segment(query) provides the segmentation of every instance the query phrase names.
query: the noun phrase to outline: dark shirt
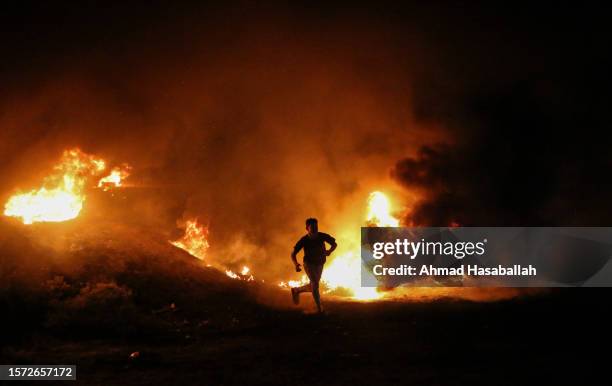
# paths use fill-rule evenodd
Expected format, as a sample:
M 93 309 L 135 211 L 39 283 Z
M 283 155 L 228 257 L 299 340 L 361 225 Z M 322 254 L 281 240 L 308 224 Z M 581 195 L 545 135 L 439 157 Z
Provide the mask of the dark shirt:
M 326 261 L 325 249 L 325 241 L 331 245 L 335 245 L 336 243 L 334 238 L 328 234 L 319 232 L 315 238 L 311 238 L 307 235 L 303 236 L 296 244 L 294 248 L 294 253 L 297 254 L 303 247 L 304 251 L 304 263 L 309 264 L 323 265 Z

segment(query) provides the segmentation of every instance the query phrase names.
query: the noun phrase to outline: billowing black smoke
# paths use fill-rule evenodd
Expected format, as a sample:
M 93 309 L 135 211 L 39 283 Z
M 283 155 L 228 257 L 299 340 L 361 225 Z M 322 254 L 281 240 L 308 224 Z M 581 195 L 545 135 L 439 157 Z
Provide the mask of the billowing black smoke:
M 612 165 L 610 136 L 606 133 L 609 120 L 607 101 L 610 94 L 605 85 L 608 71 L 602 61 L 601 21 L 591 9 L 555 9 L 554 17 L 543 9 L 532 9 L 526 14 L 515 14 L 516 9 L 500 13 L 481 9 L 471 15 L 476 24 L 454 20 L 433 37 L 435 55 L 439 58 L 436 68 L 423 70 L 415 89 L 415 109 L 421 122 L 435 122 L 447 128 L 452 140 L 443 144 L 423 146 L 418 152 L 397 162 L 392 172 L 396 181 L 410 189 L 420 189 L 423 198 L 406 218 L 406 222 L 424 225 L 444 226 L 455 223 L 468 226 L 609 225 L 612 184 L 607 176 Z

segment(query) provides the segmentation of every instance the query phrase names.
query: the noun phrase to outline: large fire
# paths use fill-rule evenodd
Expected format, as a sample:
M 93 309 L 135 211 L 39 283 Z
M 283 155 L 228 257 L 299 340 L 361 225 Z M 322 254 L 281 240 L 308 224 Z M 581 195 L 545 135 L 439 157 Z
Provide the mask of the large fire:
M 352 294 L 352 298 L 362 300 L 369 300 L 381 298 L 383 294 L 378 292 L 377 288 L 361 286 L 361 269 L 362 262 L 360 250 L 360 231 L 358 228 L 353 235 L 353 239 L 345 241 L 351 250 L 345 251 L 337 256 L 325 267 L 322 277 L 322 281 L 329 291 L 333 291 L 337 289 L 344 289 L 348 291 Z M 385 194 L 379 191 L 374 191 L 369 195 L 367 207 L 366 222 L 366 226 L 399 227 L 399 220 L 394 217 L 391 213 L 391 203 Z
M 368 300 L 380 298 L 384 295 L 375 288 L 361 286 L 361 274 L 360 239 L 359 228 L 350 237 L 340 240 L 341 250 L 326 266 L 323 272 L 322 281 L 324 292 L 336 292 L 347 294 L 353 299 Z M 209 248 L 208 239 L 208 228 L 200 224 L 195 220 L 190 220 L 185 223 L 185 233 L 181 239 L 169 242 L 203 261 Z M 400 221 L 391 215 L 391 205 L 386 195 L 378 190 L 369 195 L 365 223 L 369 226 L 398 226 Z M 249 267 L 245 266 L 238 273 L 226 267 L 215 265 L 215 267 L 225 272 L 228 277 L 239 280 L 253 281 L 254 277 Z M 305 274 L 298 280 L 291 280 L 278 284 L 282 287 L 296 287 L 309 283 L 308 278 Z
M 53 173 L 45 178 L 41 187 L 26 193 L 17 194 L 9 198 L 5 206 L 4 215 L 20 218 L 24 224 L 31 224 L 35 222 L 60 222 L 76 218 L 82 210 L 86 197 L 85 191 L 90 186 L 90 179 L 101 175 L 107 168 L 106 162 L 102 159 L 85 153 L 77 148 L 64 151 L 59 163 L 53 168 Z M 349 293 L 354 299 L 375 299 L 383 296 L 374 288 L 361 288 L 361 260 L 359 250 L 359 232 L 357 228 L 352 235 L 339 240 L 342 247 L 325 268 L 322 279 L 323 286 L 328 293 L 339 290 Z M 185 233 L 181 238 L 170 243 L 186 251 L 199 259 L 204 260 L 209 247 L 208 238 L 208 228 L 200 224 L 194 219 L 185 222 Z M 399 222 L 391 213 L 391 204 L 384 193 L 376 191 L 369 195 L 367 214 L 364 221 L 367 226 L 398 226 Z M 125 165 L 111 169 L 110 173 L 98 179 L 97 184 L 93 185 L 106 191 L 116 187 L 120 187 L 129 175 L 130 167 Z M 218 267 L 226 272 L 229 277 L 248 281 L 255 280 L 249 268 L 245 265 L 239 273 L 224 267 Z M 309 282 L 304 274 L 301 279 L 281 283 L 281 286 L 298 286 Z
M 82 210 L 88 188 L 98 188 L 106 191 L 123 186 L 125 179 L 130 175 L 130 167 L 126 164 L 106 172 L 107 162 L 101 158 L 85 153 L 77 148 L 64 151 L 59 161 L 53 168 L 53 172 L 44 179 L 41 187 L 25 193 L 18 193 L 9 198 L 5 205 L 4 215 L 21 219 L 24 224 L 32 224 L 36 222 L 61 222 L 76 218 Z M 362 261 L 360 254 L 360 229 L 352 225 L 348 227 L 332 228 L 331 233 L 339 236 L 339 248 L 329 260 L 323 272 L 321 282 L 323 291 L 328 294 L 344 296 L 359 300 L 372 300 L 381 298 L 402 296 L 405 290 L 401 288 L 390 291 L 379 292 L 377 287 L 361 287 Z M 184 222 L 184 236 L 169 243 L 186 251 L 200 260 L 205 260 L 209 248 L 208 228 L 194 219 Z M 398 227 L 400 222 L 393 214 L 391 202 L 385 194 L 379 191 L 374 191 L 369 195 L 363 223 L 370 227 Z M 206 262 L 208 266 L 213 266 L 233 279 L 245 281 L 255 281 L 255 276 L 247 265 L 238 270 L 219 263 Z M 418 289 L 410 288 L 411 297 L 431 298 L 438 296 L 448 296 L 454 289 Z M 296 287 L 308 284 L 309 280 L 305 274 L 298 279 L 281 282 L 280 287 Z M 515 296 L 512 292 L 501 290 L 489 297 L 494 300 L 496 296 Z M 471 296 L 482 300 L 482 294 L 473 291 Z
M 361 287 L 361 267 L 362 261 L 360 255 L 360 239 L 359 228 L 352 235 L 344 240 L 339 240 L 339 245 L 346 245 L 346 248 L 341 248 L 341 253 L 337 254 L 324 268 L 321 281 L 326 292 L 331 292 L 342 290 L 349 293 L 353 299 L 364 300 L 371 300 L 380 298 L 384 295 L 378 291 L 377 288 L 367 287 Z M 391 213 L 391 205 L 389 200 L 385 194 L 378 191 L 373 191 L 368 198 L 367 211 L 365 221 L 367 226 L 377 226 L 394 227 L 399 226 L 399 220 L 394 217 Z M 297 287 L 308 283 L 308 278 L 304 274 L 300 280 L 294 280 L 280 283 L 280 287 Z
M 377 299 L 383 296 L 376 288 L 361 287 L 361 260 L 359 252 L 359 230 L 356 230 L 352 240 L 342 240 L 347 246 L 344 252 L 336 256 L 326 267 L 323 273 L 322 282 L 326 292 L 342 290 L 354 299 L 365 300 Z M 199 224 L 196 220 L 188 220 L 185 226 L 185 232 L 182 238 L 170 243 L 198 258 L 203 260 L 209 246 L 207 238 L 209 229 Z M 376 191 L 370 194 L 366 219 L 367 226 L 399 226 L 399 221 L 390 214 L 391 208 L 389 200 L 382 192 Z M 250 268 L 244 265 L 239 274 L 230 269 L 219 266 L 218 268 L 225 271 L 226 275 L 233 279 L 249 281 L 254 280 L 254 276 L 250 273 Z M 291 280 L 278 284 L 282 287 L 297 287 L 308 283 L 307 275 L 303 275 L 299 280 Z
M 89 186 L 90 178 L 100 175 L 106 168 L 106 163 L 103 159 L 84 153 L 79 148 L 64 151 L 59 163 L 53 169 L 53 173 L 45 178 L 41 187 L 26 193 L 17 194 L 9 198 L 5 205 L 4 215 L 20 218 L 24 224 L 31 224 L 35 222 L 60 222 L 76 218 L 81 211 L 86 198 L 85 191 Z M 127 175 L 123 174 L 118 176 L 114 185 L 119 186 L 121 182 Z
M 356 231 L 352 239 L 340 241 L 347 246 L 344 252 L 337 255 L 326 267 L 323 273 L 322 282 L 326 292 L 341 290 L 350 294 L 352 298 L 362 300 L 377 299 L 383 296 L 376 288 L 361 287 L 361 260 L 359 252 L 359 230 Z M 186 222 L 184 235 L 181 239 L 169 242 L 200 259 L 204 259 L 206 251 L 209 246 L 207 239 L 208 229 L 200 224 L 195 220 L 190 220 Z M 367 213 L 365 221 L 368 226 L 398 226 L 400 221 L 392 216 L 390 203 L 386 195 L 381 192 L 376 191 L 370 194 Z M 234 279 L 250 281 L 254 280 L 254 276 L 250 273 L 250 269 L 245 265 L 239 274 L 230 269 L 219 267 L 224 270 L 227 276 Z M 305 274 L 298 280 L 291 280 L 278 284 L 282 287 L 296 287 L 309 283 Z

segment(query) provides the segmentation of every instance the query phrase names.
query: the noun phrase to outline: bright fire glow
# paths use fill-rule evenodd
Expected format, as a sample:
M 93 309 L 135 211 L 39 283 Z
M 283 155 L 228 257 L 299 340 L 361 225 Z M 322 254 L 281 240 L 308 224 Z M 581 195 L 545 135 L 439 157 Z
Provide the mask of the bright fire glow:
M 292 288 L 299 287 L 310 283 L 309 282 L 307 275 L 303 274 L 300 279 L 301 280 L 290 280 L 286 282 L 283 281 L 279 283 L 279 286 L 285 288 L 289 287 Z
M 77 217 L 82 209 L 85 198 L 84 192 L 88 178 L 102 172 L 106 166 L 105 161 L 94 157 L 83 152 L 79 149 L 65 150 L 60 161 L 54 168 L 53 173 L 44 179 L 42 187 L 29 192 L 15 195 L 9 198 L 5 206 L 4 215 L 20 218 L 24 224 L 31 224 L 35 222 L 59 222 L 69 220 Z
M 105 192 L 113 188 L 122 186 L 124 181 L 130 174 L 130 168 L 127 164 L 120 167 L 116 167 L 111 170 L 110 174 L 106 176 L 101 178 L 98 183 L 98 187 L 103 189 Z
M 373 287 L 361 287 L 361 267 L 362 261 L 358 252 L 349 251 L 334 258 L 324 269 L 322 277 L 322 281 L 330 292 L 338 289 L 343 288 L 351 292 L 354 299 L 367 300 L 377 299 L 383 296 Z
M 186 251 L 196 258 L 203 260 L 209 247 L 208 238 L 208 228 L 198 224 L 197 220 L 188 220 L 185 225 L 185 233 L 181 239 L 174 241 L 170 241 L 171 244 Z
M 185 224 L 185 232 L 182 238 L 175 241 L 168 241 L 173 245 L 184 250 L 193 256 L 203 261 L 209 248 L 208 235 L 208 228 L 198 223 L 197 219 L 192 220 L 188 220 Z M 251 269 L 247 266 L 243 266 L 239 274 L 233 271 L 217 264 L 207 264 L 208 267 L 214 267 L 221 270 L 224 270 L 226 275 L 233 279 L 248 281 L 256 280 L 251 273 Z
M 391 205 L 386 195 L 379 191 L 375 191 L 370 194 L 368 201 L 368 213 L 366 221 L 369 226 L 382 227 L 399 227 L 399 220 L 395 218 L 391 215 Z
M 366 300 L 380 299 L 383 295 L 375 287 L 361 287 L 361 267 L 362 261 L 360 255 L 360 249 L 349 250 L 336 256 L 332 261 L 328 263 L 323 272 L 322 281 L 330 292 L 339 289 L 345 289 L 352 293 L 353 299 Z M 382 227 L 395 227 L 399 226 L 399 220 L 392 216 L 391 211 L 391 203 L 385 194 L 379 191 L 374 191 L 369 196 L 367 206 L 366 222 L 367 226 Z M 354 247 L 360 245 L 358 232 L 356 232 L 353 240 L 349 240 L 349 245 Z
M 362 262 L 359 250 L 359 230 L 356 230 L 354 235 L 348 240 L 341 240 L 339 245 L 346 245 L 343 251 L 334 256 L 324 269 L 321 281 L 323 291 L 329 293 L 335 292 L 349 294 L 353 299 L 364 300 L 371 300 L 383 297 L 382 293 L 378 292 L 377 288 L 361 287 L 361 266 Z M 198 258 L 203 260 L 209 245 L 207 239 L 208 229 L 198 224 L 196 220 L 191 220 L 186 222 L 184 237 L 171 243 Z M 387 197 L 382 192 L 374 192 L 369 196 L 367 213 L 365 220 L 368 226 L 398 226 L 400 221 L 391 215 L 391 205 Z M 238 273 L 222 266 L 217 266 L 229 277 L 236 280 L 253 281 L 254 277 L 248 266 L 243 266 Z M 279 287 L 298 287 L 309 283 L 308 277 L 304 273 L 299 280 L 291 280 L 279 283 Z
M 383 294 L 378 292 L 377 288 L 361 286 L 361 266 L 362 262 L 359 249 L 360 241 L 359 231 L 356 231 L 354 235 L 348 240 L 340 240 L 340 245 L 347 245 L 348 247 L 339 253 L 334 255 L 333 259 L 327 263 L 323 271 L 321 282 L 325 292 L 331 292 L 344 290 L 350 293 L 353 299 L 364 300 L 372 300 L 381 298 Z M 367 213 L 365 219 L 367 226 L 373 226 L 394 227 L 399 226 L 399 220 L 392 216 L 391 211 L 391 203 L 385 194 L 378 191 L 370 193 L 367 204 Z M 292 280 L 280 283 L 280 287 L 298 287 L 309 283 L 308 279 L 306 275 L 302 275 L 301 280 Z
M 253 281 L 255 279 L 253 275 L 249 275 L 250 269 L 249 267 L 245 266 L 243 266 L 242 271 L 241 269 L 240 274 L 237 274 L 231 270 L 227 269 L 225 272 L 227 276 L 233 279 L 249 281 Z

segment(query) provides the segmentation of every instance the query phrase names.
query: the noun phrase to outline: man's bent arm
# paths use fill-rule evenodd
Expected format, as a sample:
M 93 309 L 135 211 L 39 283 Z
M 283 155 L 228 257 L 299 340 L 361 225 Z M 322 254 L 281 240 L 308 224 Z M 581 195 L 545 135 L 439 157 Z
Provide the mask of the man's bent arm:
M 299 267 L 299 264 L 297 260 L 297 255 L 299 251 L 303 248 L 303 241 L 301 238 L 295 245 L 291 254 L 291 259 L 294 264 L 296 268 L 296 271 Z
M 334 241 L 330 243 L 330 249 L 326 251 L 326 255 L 330 256 L 332 252 L 337 248 L 337 244 L 334 239 Z
M 294 250 L 291 254 L 291 259 L 294 264 L 295 265 L 297 266 L 298 265 L 297 258 L 297 251 Z

